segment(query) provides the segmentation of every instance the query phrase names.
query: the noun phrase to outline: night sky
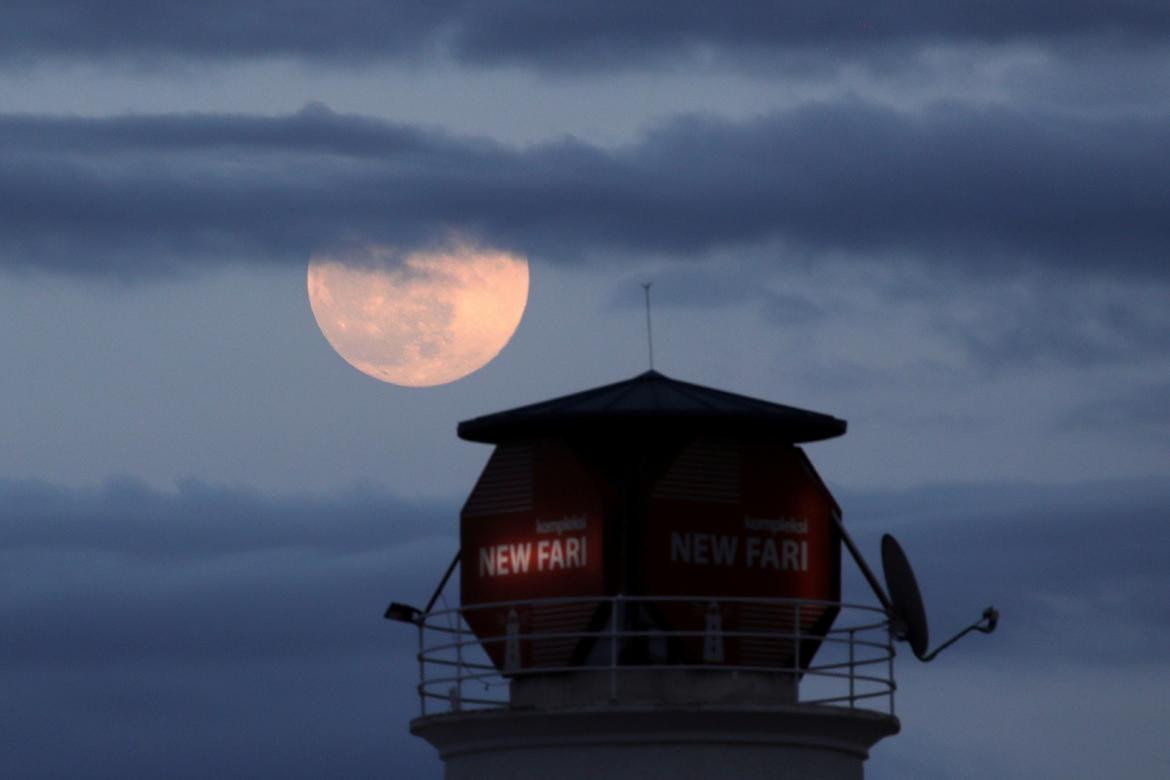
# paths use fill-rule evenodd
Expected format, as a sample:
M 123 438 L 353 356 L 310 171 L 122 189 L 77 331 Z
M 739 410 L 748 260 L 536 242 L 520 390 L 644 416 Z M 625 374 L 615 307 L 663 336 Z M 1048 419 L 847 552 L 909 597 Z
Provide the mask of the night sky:
M 1156 778 L 1170 773 L 1170 3 L 1154 2 L 739 3 L 559 2 L 90 2 L 6 0 L 0 7 L 0 775 L 16 778 L 439 778 L 435 751 L 406 732 L 417 710 L 414 632 L 380 618 L 389 599 L 423 603 L 457 547 L 458 509 L 491 450 L 455 438 L 457 421 L 636 375 L 648 367 L 641 282 L 653 281 L 655 368 L 672 377 L 829 413 L 849 421 L 846 437 L 806 446 L 864 551 L 876 562 L 881 533 L 895 532 L 914 562 L 937 639 L 964 626 L 993 602 L 1003 614 L 997 633 L 967 639 L 925 667 L 904 650 L 897 665 L 902 733 L 875 748 L 868 778 Z M 456 233 L 530 258 L 529 307 L 511 343 L 485 369 L 451 385 L 416 390 L 379 383 L 342 362 L 316 328 L 305 291 L 310 254 L 351 240 L 423 248 Z M 847 598 L 872 599 L 848 563 Z

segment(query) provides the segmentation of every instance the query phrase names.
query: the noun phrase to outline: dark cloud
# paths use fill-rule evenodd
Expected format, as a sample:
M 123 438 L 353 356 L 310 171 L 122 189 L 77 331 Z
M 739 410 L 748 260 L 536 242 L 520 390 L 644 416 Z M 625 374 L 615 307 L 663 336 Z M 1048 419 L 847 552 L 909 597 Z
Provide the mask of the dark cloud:
M 6 774 L 28 780 L 93 779 L 140 777 L 203 780 L 208 777 L 317 779 L 338 776 L 358 780 L 390 777 L 440 780 L 441 768 L 430 746 L 406 734 L 408 720 L 417 713 L 417 703 L 404 693 L 414 685 L 415 664 L 389 645 L 379 654 L 338 654 L 326 659 L 267 659 L 253 663 L 192 664 L 158 662 L 95 666 L 46 665 L 0 671 L 6 698 L 2 710 L 7 742 L 3 751 Z M 383 637 L 394 633 L 389 626 L 381 627 Z
M 992 373 L 1038 367 L 1069 366 L 1077 368 L 1147 361 L 1170 351 L 1170 314 L 1161 295 L 1144 297 L 1133 289 L 1099 295 L 1054 272 L 1026 283 L 1017 281 L 981 308 L 959 307 L 960 312 L 937 306 L 932 316 L 937 331 L 953 339 L 969 358 L 967 365 Z
M 39 664 L 53 659 L 79 664 L 158 660 L 195 662 L 330 655 L 339 652 L 377 652 L 386 642 L 377 619 L 388 598 L 425 599 L 428 576 L 444 567 L 455 550 L 456 506 L 412 504 L 383 494 L 358 490 L 329 497 L 264 498 L 252 493 L 188 483 L 176 493 L 161 493 L 124 479 L 95 490 L 65 490 L 38 483 L 0 482 L 5 570 L 21 582 L 4 605 L 6 620 L 22 626 L 7 639 L 4 651 L 9 664 Z
M 302 496 L 274 499 L 246 489 L 212 486 L 195 480 L 182 482 L 175 493 L 158 492 L 133 479 L 112 480 L 98 488 L 67 490 L 37 481 L 0 480 L 3 511 L 0 515 L 6 549 L 99 550 L 117 555 L 175 558 L 188 558 L 249 553 L 279 548 L 324 550 L 345 554 L 397 546 L 409 542 L 453 535 L 457 526 L 453 509 L 445 504 L 408 502 L 369 488 L 355 487 L 349 491 L 325 496 Z
M 453 230 L 555 261 L 626 252 L 691 258 L 716 249 L 780 239 L 798 258 L 830 253 L 859 257 L 905 256 L 971 271 L 1014 272 L 1035 262 L 1048 267 L 1164 277 L 1170 240 L 1169 117 L 1089 118 L 991 108 L 976 110 L 943 105 L 918 113 L 902 113 L 862 103 L 815 104 L 741 123 L 691 116 L 663 123 L 633 145 L 611 150 L 568 139 L 523 149 L 328 112 L 320 105 L 280 118 L 224 115 L 146 116 L 94 119 L 11 116 L 0 118 L 0 257 L 5 267 L 133 277 L 188 271 L 223 262 L 303 262 L 312 249 L 349 241 L 375 240 L 401 247 L 439 240 Z
M 380 618 L 388 600 L 424 601 L 454 551 L 456 504 L 416 504 L 362 489 L 327 496 L 275 498 L 192 483 L 166 494 L 124 479 L 95 490 L 69 490 L 38 483 L 0 482 L 0 618 L 6 629 L 0 648 L 0 720 L 6 724 L 5 772 L 24 778 L 88 777 L 343 777 L 438 776 L 429 748 L 405 736 L 407 720 L 417 713 L 415 633 Z
M 1170 382 L 1145 382 L 1126 385 L 1115 389 L 1109 396 L 1084 404 L 1062 417 L 1058 427 L 1064 430 L 1085 431 L 1110 431 L 1120 436 L 1152 439 L 1164 443 L 1170 431 Z
M 780 4 L 745 2 L 715 5 L 687 0 L 664 5 L 653 2 L 575 2 L 548 4 L 519 0 L 484 2 L 453 0 L 401 5 L 358 0 L 334 2 L 255 2 L 245 6 L 220 0 L 197 4 L 137 2 L 95 5 L 74 0 L 13 0 L 0 15 L 0 49 L 10 61 L 50 56 L 68 59 L 103 58 L 203 58 L 284 56 L 349 61 L 412 59 L 440 55 L 475 64 L 517 64 L 557 69 L 596 70 L 662 60 L 769 57 L 778 51 L 831 52 L 838 60 L 888 46 L 927 45 L 945 41 L 992 43 L 1114 37 L 1129 42 L 1164 40 L 1170 29 L 1170 13 L 1164 3 L 1142 0 L 1113 2 L 982 2 L 871 4 L 852 3 Z

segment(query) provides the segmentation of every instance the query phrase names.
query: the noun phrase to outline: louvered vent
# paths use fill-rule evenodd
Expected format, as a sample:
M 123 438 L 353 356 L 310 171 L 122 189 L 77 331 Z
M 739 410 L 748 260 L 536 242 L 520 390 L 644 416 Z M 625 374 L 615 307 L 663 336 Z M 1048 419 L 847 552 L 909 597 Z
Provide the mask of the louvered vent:
M 534 507 L 533 474 L 533 458 L 532 447 L 525 445 L 504 445 L 496 448 L 489 463 L 463 509 L 463 517 L 469 517 L 531 511 Z

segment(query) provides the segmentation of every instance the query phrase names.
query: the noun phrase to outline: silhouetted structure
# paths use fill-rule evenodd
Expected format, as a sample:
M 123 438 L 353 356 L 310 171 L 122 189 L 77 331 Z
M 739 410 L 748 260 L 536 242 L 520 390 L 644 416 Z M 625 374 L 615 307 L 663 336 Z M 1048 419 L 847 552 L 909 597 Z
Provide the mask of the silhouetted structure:
M 885 608 L 840 603 L 843 531 L 839 508 L 798 444 L 842 435 L 847 425 L 837 418 L 670 379 L 652 370 L 630 380 L 460 423 L 460 437 L 496 446 L 461 513 L 460 609 L 443 611 L 394 609 L 420 627 L 422 716 L 412 722 L 412 731 L 438 747 L 449 778 L 692 778 L 861 777 L 863 762 L 874 742 L 895 732 L 892 628 Z

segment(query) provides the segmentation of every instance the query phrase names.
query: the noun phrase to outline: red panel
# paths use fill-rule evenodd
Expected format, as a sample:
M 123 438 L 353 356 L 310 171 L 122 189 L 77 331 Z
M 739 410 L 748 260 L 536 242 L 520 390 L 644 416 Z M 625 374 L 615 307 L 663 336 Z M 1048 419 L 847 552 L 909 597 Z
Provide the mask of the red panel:
M 645 589 L 652 595 L 697 595 L 840 600 L 840 543 L 834 529 L 833 514 L 840 510 L 798 447 L 699 439 L 684 450 L 651 491 L 647 515 Z M 710 638 L 727 631 L 777 632 L 792 633 L 799 618 L 801 634 L 824 633 L 836 610 L 802 608 L 798 615 L 795 609 L 743 604 L 724 605 L 659 602 L 657 610 L 675 630 L 702 631 L 710 636 L 685 643 L 688 662 L 707 660 L 750 665 L 792 665 L 794 644 L 768 637 L 716 640 Z M 816 644 L 803 648 L 801 661 L 808 663 Z
M 461 513 L 461 596 L 464 607 L 495 602 L 600 595 L 604 589 L 603 532 L 603 493 L 602 484 L 566 446 L 553 441 L 522 445 L 501 445 L 494 453 Z M 467 621 L 481 640 L 501 636 L 500 641 L 485 642 L 485 648 L 499 668 L 567 665 L 578 641 L 568 637 L 508 644 L 508 632 L 570 633 L 584 631 L 596 605 L 588 602 L 517 610 L 494 608 L 467 611 Z

